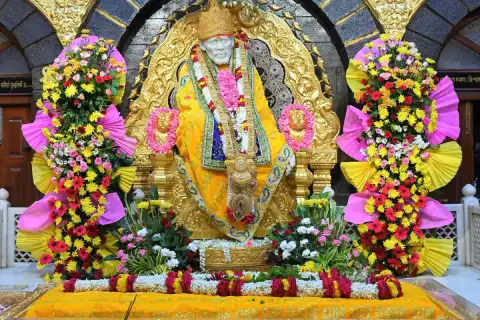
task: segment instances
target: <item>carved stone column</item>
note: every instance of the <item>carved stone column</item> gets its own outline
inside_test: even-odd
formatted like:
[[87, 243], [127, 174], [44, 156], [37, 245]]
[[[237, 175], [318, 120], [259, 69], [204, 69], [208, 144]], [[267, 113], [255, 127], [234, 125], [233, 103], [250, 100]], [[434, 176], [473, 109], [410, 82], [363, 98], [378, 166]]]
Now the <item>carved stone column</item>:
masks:
[[310, 163], [310, 165], [314, 173], [313, 178], [313, 194], [320, 194], [325, 186], [331, 186], [331, 174], [330, 172], [337, 162], [337, 149], [314, 149]]
[[164, 154], [152, 154], [151, 159], [153, 170], [149, 177], [150, 185], [155, 185], [159, 196], [159, 199], [165, 201], [172, 203], [172, 190], [174, 183], [174, 176], [172, 168], [174, 157], [173, 153], [171, 152]]
[[295, 153], [296, 161], [296, 165], [291, 175], [287, 177], [287, 181], [292, 188], [292, 195], [296, 198], [297, 202], [301, 202], [307, 198], [310, 193], [309, 188], [312, 183], [313, 179], [313, 175], [308, 167], [311, 157], [311, 153], [307, 151], [300, 151]]

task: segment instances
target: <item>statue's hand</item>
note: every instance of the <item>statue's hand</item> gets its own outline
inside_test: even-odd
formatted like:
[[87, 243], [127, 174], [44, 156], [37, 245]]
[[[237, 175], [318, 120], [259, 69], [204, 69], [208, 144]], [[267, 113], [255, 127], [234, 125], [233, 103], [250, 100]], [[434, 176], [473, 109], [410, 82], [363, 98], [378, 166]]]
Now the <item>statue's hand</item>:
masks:
[[290, 159], [288, 165], [287, 163], [286, 171], [286, 175], [289, 176], [291, 175], [294, 168], [296, 164], [295, 156], [293, 155]]

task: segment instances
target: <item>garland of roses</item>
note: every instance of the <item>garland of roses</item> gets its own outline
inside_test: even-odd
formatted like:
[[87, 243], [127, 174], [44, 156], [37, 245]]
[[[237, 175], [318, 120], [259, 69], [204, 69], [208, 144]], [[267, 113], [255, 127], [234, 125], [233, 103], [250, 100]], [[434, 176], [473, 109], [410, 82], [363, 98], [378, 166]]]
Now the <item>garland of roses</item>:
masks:
[[387, 273], [378, 275], [372, 275], [366, 283], [358, 282], [353, 282], [347, 277], [340, 275], [336, 269], [332, 269], [328, 272], [307, 275], [314, 280], [304, 280], [293, 277], [281, 278], [276, 278], [266, 281], [253, 282], [252, 280], [259, 273], [238, 271], [219, 272], [212, 274], [203, 274], [193, 273], [189, 271], [181, 272], [172, 271], [167, 274], [141, 277], [123, 274], [103, 280], [86, 281], [71, 279], [63, 284], [64, 292], [108, 291], [113, 292], [155, 292], [167, 294], [179, 294], [183, 293], [192, 294], [227, 296], [261, 296], [284, 297], [307, 297], [373, 299], [391, 299], [403, 296], [401, 284], [393, 275]]
[[[296, 153], [302, 149], [308, 149], [311, 145], [313, 140], [314, 132], [314, 119], [313, 115], [309, 109], [305, 105], [291, 104], [286, 106], [283, 110], [280, 118], [278, 122], [281, 131], [285, 137], [287, 143]], [[305, 118], [305, 131], [304, 136], [302, 141], [297, 141], [292, 138], [290, 133], [289, 118], [291, 110], [300, 110], [304, 112]]]
[[[155, 108], [151, 114], [146, 127], [147, 137], [146, 137], [149, 148], [156, 153], [164, 154], [169, 152], [176, 143], [176, 130], [179, 124], [178, 115], [179, 114], [178, 110], [171, 109], [167, 108]], [[169, 129], [165, 143], [161, 144], [160, 145], [156, 139], [156, 135], [158, 118], [159, 113], [163, 114], [166, 113], [170, 113]]]

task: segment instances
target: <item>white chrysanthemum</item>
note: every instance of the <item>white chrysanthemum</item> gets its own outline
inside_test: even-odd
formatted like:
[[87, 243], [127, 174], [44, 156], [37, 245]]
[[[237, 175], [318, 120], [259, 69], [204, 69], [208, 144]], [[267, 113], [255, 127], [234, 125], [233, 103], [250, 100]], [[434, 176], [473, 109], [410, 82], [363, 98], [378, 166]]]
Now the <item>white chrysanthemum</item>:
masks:
[[301, 220], [301, 224], [306, 225], [310, 225], [311, 223], [311, 219], [309, 218], [305, 218]]

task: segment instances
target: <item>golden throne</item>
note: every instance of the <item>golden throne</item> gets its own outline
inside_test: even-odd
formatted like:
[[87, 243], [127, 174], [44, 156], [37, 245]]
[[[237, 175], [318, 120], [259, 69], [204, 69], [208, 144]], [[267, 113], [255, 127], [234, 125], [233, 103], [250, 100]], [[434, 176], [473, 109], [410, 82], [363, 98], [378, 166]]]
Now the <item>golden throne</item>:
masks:
[[[328, 83], [320, 54], [288, 12], [280, 12], [281, 8], [263, 1], [262, 5], [271, 11], [253, 9], [247, 6], [234, 10], [236, 27], [242, 29], [250, 40], [250, 53], [257, 68], [262, 69], [261, 64], [282, 69], [281, 85], [286, 89], [271, 93], [274, 114], [277, 118], [285, 101], [289, 99], [287, 92], [292, 96], [290, 103], [305, 104], [315, 116], [315, 131], [311, 151], [296, 153], [297, 167], [288, 182], [284, 179], [277, 189], [255, 236], [264, 236], [273, 224], [289, 222], [289, 213], [295, 206], [296, 200], [306, 197], [313, 180], [313, 193], [319, 192], [331, 183], [330, 171], [337, 161], [337, 150], [335, 141], [340, 129], [339, 119], [332, 110], [332, 101], [328, 94]], [[141, 63], [131, 96], [130, 112], [126, 120], [127, 134], [137, 139], [137, 148], [135, 156], [135, 164], [138, 173], [133, 188], [141, 188], [146, 194], [152, 182], [156, 184], [162, 199], [172, 200], [178, 218], [178, 222], [193, 232], [192, 237], [197, 239], [225, 237], [223, 233], [210, 222], [207, 216], [196, 204], [177, 165], [181, 161], [172, 154], [161, 156], [152, 155], [146, 144], [146, 136], [145, 127], [151, 112], [157, 107], [176, 107], [174, 98], [178, 81], [178, 71], [189, 56], [196, 40], [196, 29], [199, 12], [188, 13], [201, 3], [197, 2], [174, 13], [167, 20], [170, 24], [170, 29], [164, 26], [152, 42], [156, 47], [152, 54], [148, 48]], [[265, 51], [270, 55], [269, 59], [272, 63], [265, 62]], [[181, 18], [175, 19], [178, 13], [186, 14]], [[313, 177], [309, 170], [308, 166], [313, 170]], [[323, 74], [319, 79], [316, 74]], [[262, 82], [269, 80], [262, 77]], [[147, 76], [142, 80], [144, 72]], [[296, 38], [295, 33], [301, 36]]]

